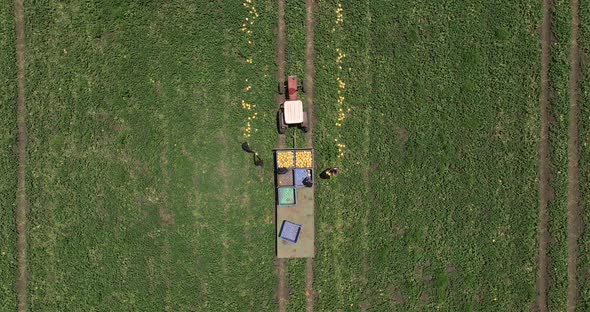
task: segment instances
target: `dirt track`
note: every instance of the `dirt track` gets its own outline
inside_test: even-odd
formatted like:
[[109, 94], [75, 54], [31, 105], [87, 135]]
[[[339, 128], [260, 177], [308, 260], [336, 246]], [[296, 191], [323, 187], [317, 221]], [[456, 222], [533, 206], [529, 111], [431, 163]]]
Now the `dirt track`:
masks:
[[[285, 61], [286, 39], [286, 27], [284, 17], [286, 0], [278, 0], [278, 17], [277, 40], [277, 77], [276, 82], [285, 80]], [[279, 311], [281, 312], [285, 312], [288, 302], [288, 291], [286, 279], [286, 263], [285, 259], [277, 259], [275, 263], [277, 271], [278, 281], [277, 291]], [[286, 147], [286, 135], [278, 135], [277, 148]], [[282, 99], [277, 95], [277, 104], [281, 103]]]
[[551, 0], [543, 0], [543, 19], [541, 31], [541, 43], [542, 47], [541, 60], [541, 86], [540, 107], [541, 119], [539, 153], [539, 196], [538, 229], [539, 240], [538, 247], [538, 268], [537, 287], [538, 291], [537, 306], [539, 311], [547, 311], [547, 290], [549, 281], [547, 248], [550, 237], [548, 230], [548, 203], [552, 200], [553, 194], [553, 190], [549, 184], [551, 175], [549, 153], [550, 153], [549, 138], [549, 127], [550, 123], [549, 106], [549, 75], [551, 28], [551, 13], [552, 7]]
[[285, 312], [288, 302], [288, 291], [286, 283], [286, 264], [285, 259], [281, 258], [276, 260], [277, 272], [279, 280], [278, 283], [278, 303], [280, 312]]
[[[314, 113], [314, 86], [315, 68], [314, 63], [315, 57], [314, 38], [315, 18], [314, 14], [315, 10], [315, 0], [306, 0], [306, 43], [305, 84], [306, 96], [305, 94], [306, 107], [309, 118], [309, 130], [306, 134], [307, 147], [312, 148], [313, 146], [313, 127], [315, 122]], [[313, 289], [314, 269], [313, 271], [314, 262], [314, 258], [308, 258], [306, 262], [306, 312], [313, 312], [314, 309], [315, 293]]]
[[580, 198], [580, 189], [579, 182], [580, 178], [579, 165], [579, 140], [578, 127], [580, 108], [578, 104], [579, 99], [580, 61], [580, 53], [578, 44], [579, 32], [579, 0], [571, 0], [571, 31], [570, 62], [571, 62], [569, 87], [570, 103], [568, 139], [568, 202], [567, 201], [568, 213], [567, 219], [568, 227], [567, 245], [568, 255], [568, 290], [567, 301], [568, 311], [574, 312], [578, 301], [578, 281], [577, 277], [578, 257], [578, 242], [581, 232], [581, 213], [579, 204]]
[[14, 4], [15, 9], [16, 52], [17, 74], [17, 114], [18, 136], [17, 150], [18, 156], [17, 189], [17, 206], [16, 210], [17, 240], [17, 254], [18, 276], [16, 282], [16, 287], [18, 302], [18, 311], [21, 312], [27, 311], [27, 287], [28, 281], [27, 258], [27, 213], [26, 184], [26, 157], [27, 137], [25, 95], [25, 45], [24, 22], [24, 13], [23, 0], [15, 0]]

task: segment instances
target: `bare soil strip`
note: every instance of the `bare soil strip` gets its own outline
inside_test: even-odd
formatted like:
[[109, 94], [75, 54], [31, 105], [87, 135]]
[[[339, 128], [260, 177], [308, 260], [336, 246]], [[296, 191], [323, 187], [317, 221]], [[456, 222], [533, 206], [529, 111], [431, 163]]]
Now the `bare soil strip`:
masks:
[[568, 152], [568, 217], [567, 215], [568, 225], [567, 247], [568, 253], [568, 290], [567, 301], [568, 311], [574, 312], [578, 301], [578, 281], [577, 277], [578, 257], [579, 250], [578, 242], [581, 232], [581, 213], [579, 204], [580, 196], [580, 189], [579, 182], [580, 178], [579, 165], [579, 141], [578, 126], [580, 110], [578, 103], [579, 99], [580, 61], [580, 53], [578, 44], [579, 32], [579, 0], [571, 0], [571, 31], [572, 37], [570, 51], [570, 63], [571, 61], [569, 88], [570, 88], [570, 102]]
[[314, 259], [312, 258], [307, 258], [306, 263], [306, 311], [309, 312], [313, 312], [314, 308], [314, 303], [316, 295], [314, 289], [313, 291], [313, 286], [314, 270], [313, 272], [314, 264]]
[[16, 282], [16, 287], [18, 302], [18, 311], [22, 312], [27, 311], [27, 285], [28, 281], [27, 262], [27, 211], [26, 188], [25, 175], [26, 177], [26, 157], [27, 137], [25, 95], [25, 44], [24, 21], [24, 11], [23, 0], [15, 0], [14, 4], [15, 16], [16, 44], [17, 84], [17, 115], [18, 137], [17, 147], [18, 159], [17, 186], [17, 205], [16, 210], [17, 240], [17, 254], [18, 276]]
[[550, 149], [548, 136], [549, 136], [550, 115], [549, 114], [549, 76], [551, 25], [551, 11], [552, 9], [551, 0], [543, 0], [543, 18], [541, 32], [541, 44], [542, 48], [541, 59], [541, 84], [540, 107], [541, 119], [539, 153], [539, 196], [538, 229], [539, 240], [538, 247], [538, 263], [539, 267], [538, 271], [537, 284], [538, 293], [537, 302], [538, 310], [542, 312], [547, 310], [547, 290], [549, 281], [547, 248], [550, 237], [548, 230], [548, 204], [551, 200], [553, 196], [553, 191], [549, 183], [551, 174], [550, 169], [550, 162], [549, 155]]
[[[278, 16], [277, 39], [277, 82], [285, 80], [285, 61], [286, 39], [285, 10], [286, 0], [278, 0]], [[285, 312], [288, 302], [288, 293], [286, 277], [286, 263], [285, 259], [277, 259], [275, 263], [278, 279], [278, 287], [277, 291], [279, 312]], [[278, 136], [277, 147], [282, 148], [286, 147], [286, 136], [279, 134]], [[279, 95], [277, 95], [277, 104], [280, 104], [284, 99]], [[276, 220], [276, 216], [275, 214], [274, 220]]]
[[[306, 48], [305, 87], [306, 94], [305, 96], [307, 113], [309, 118], [308, 132], [306, 134], [306, 144], [308, 148], [313, 148], [313, 127], [315, 122], [314, 111], [314, 81], [315, 73], [314, 60], [315, 60], [314, 39], [315, 17], [314, 19], [315, 0], [306, 0]], [[306, 262], [306, 312], [313, 312], [314, 309], [315, 293], [313, 289], [314, 269], [314, 258], [308, 258]]]
[[278, 278], [279, 278], [278, 285], [278, 298], [279, 312], [286, 312], [286, 308], [288, 303], [288, 292], [286, 282], [286, 262], [284, 258], [277, 258], [276, 262]]

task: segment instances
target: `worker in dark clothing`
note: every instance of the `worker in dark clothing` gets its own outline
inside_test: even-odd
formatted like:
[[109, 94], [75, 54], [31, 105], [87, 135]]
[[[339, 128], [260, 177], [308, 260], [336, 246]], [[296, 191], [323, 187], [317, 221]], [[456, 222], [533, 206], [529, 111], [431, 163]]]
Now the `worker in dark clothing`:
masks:
[[264, 163], [262, 159], [258, 154], [259, 153], [254, 153], [254, 160], [255, 166], [257, 166], [261, 167], [265, 164]]
[[257, 152], [256, 152], [250, 147], [248, 142], [244, 142], [241, 146], [242, 148], [245, 152], [254, 154], [254, 162], [255, 166], [262, 167], [264, 164], [263, 160], [261, 158], [258, 154]]
[[339, 173], [339, 168], [335, 167], [331, 167], [326, 169], [320, 174], [320, 177], [323, 179], [329, 179], [338, 175]]
[[249, 153], [255, 153], [255, 151], [251, 149], [248, 142], [243, 142], [241, 146], [243, 150]]
[[281, 174], [286, 174], [288, 171], [288, 169], [284, 167], [280, 167], [277, 169], [277, 173], [283, 175]]

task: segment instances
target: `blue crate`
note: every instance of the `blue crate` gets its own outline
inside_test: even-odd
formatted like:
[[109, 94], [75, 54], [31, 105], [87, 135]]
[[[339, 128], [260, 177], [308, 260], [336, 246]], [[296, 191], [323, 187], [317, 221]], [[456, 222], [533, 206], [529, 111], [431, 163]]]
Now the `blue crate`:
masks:
[[298, 238], [301, 231], [301, 225], [285, 220], [282, 225], [279, 237], [284, 240], [294, 243], [297, 243]]
[[294, 172], [294, 185], [299, 187], [304, 186], [303, 181], [306, 177], [310, 176], [313, 180], [313, 170], [308, 168], [303, 168], [305, 169], [295, 169]]

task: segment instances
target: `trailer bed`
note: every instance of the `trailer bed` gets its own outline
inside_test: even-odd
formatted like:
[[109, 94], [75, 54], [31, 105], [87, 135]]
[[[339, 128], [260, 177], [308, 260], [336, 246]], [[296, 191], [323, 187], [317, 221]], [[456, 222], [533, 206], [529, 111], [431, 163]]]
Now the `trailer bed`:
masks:
[[[305, 258], [314, 257], [315, 249], [314, 198], [315, 186], [310, 187], [306, 187], [297, 183], [294, 175], [296, 162], [293, 162], [293, 167], [287, 168], [290, 172], [280, 175], [277, 171], [279, 164], [277, 153], [283, 152], [310, 151], [313, 159], [313, 149], [277, 149], [275, 152], [275, 170], [277, 199], [276, 206], [276, 252], [278, 258]], [[282, 225], [286, 221], [296, 224], [301, 226], [296, 242], [291, 241], [280, 237]], [[291, 205], [280, 204], [281, 201], [279, 188], [287, 188], [294, 187], [296, 194], [296, 199], [295, 204]], [[308, 169], [313, 177], [313, 161], [312, 166], [305, 168], [298, 169]]]

